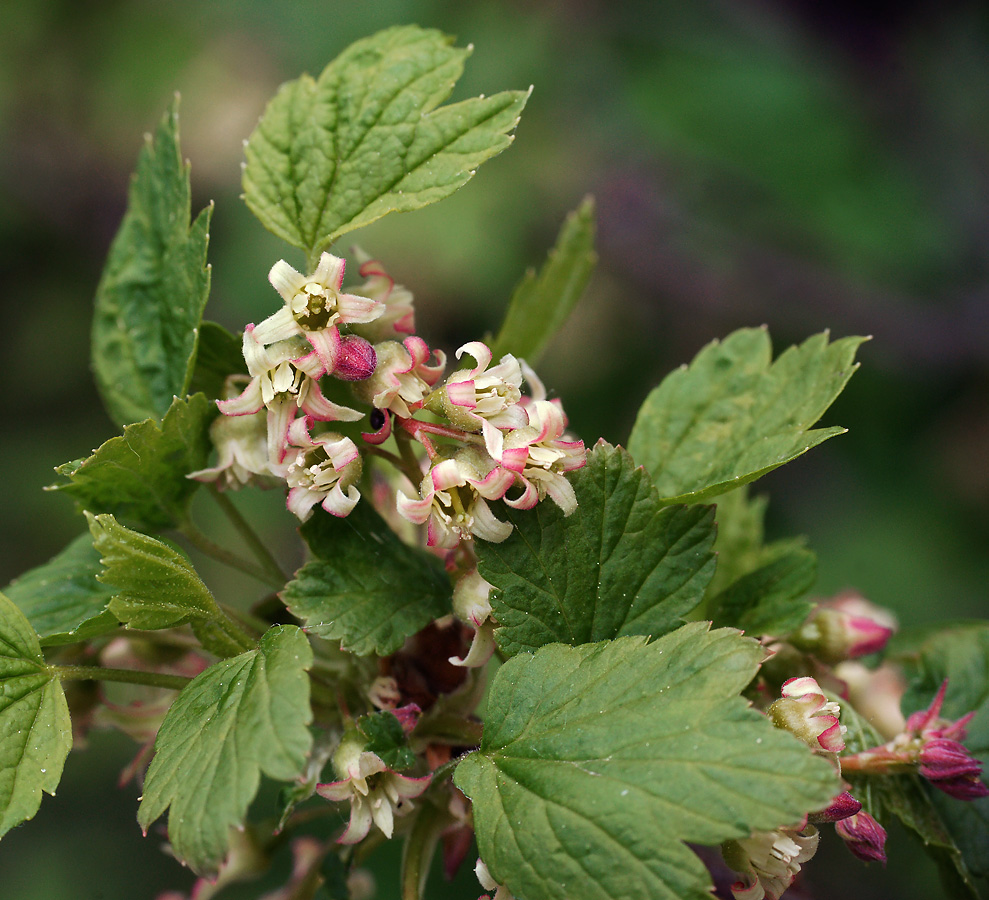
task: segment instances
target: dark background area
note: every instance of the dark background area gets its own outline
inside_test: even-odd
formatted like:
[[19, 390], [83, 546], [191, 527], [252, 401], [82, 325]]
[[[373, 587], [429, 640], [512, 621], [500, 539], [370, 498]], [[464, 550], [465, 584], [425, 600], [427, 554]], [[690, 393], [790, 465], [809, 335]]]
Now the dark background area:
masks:
[[[0, 265], [3, 305], [0, 452], [4, 475], [0, 584], [51, 556], [84, 527], [66, 498], [40, 492], [57, 464], [88, 453], [115, 432], [96, 395], [87, 365], [92, 298], [105, 254], [124, 210], [128, 178], [142, 141], [179, 89], [183, 151], [192, 162], [194, 210], [215, 200], [210, 252], [214, 285], [206, 315], [236, 330], [277, 308], [265, 274], [279, 256], [300, 267], [301, 258], [263, 230], [238, 198], [241, 146], [279, 82], [319, 70], [349, 42], [389, 25], [412, 22], [439, 28], [476, 48], [454, 98], [536, 85], [512, 146], [454, 197], [424, 211], [387, 218], [340, 243], [358, 242], [415, 292], [420, 332], [448, 351], [497, 327], [511, 289], [527, 265], [539, 265], [564, 216], [588, 191], [598, 198], [600, 265], [585, 298], [539, 368], [547, 385], [564, 399], [575, 432], [624, 443], [638, 406], [651, 387], [710, 340], [743, 325], [768, 324], [778, 350], [826, 327], [833, 335], [870, 334], [860, 371], [824, 421], [851, 429], [764, 480], [772, 535], [806, 534], [820, 558], [819, 594], [854, 586], [910, 624], [985, 614], [989, 496], [989, 115], [989, 12], [980, 3], [626, 2], [390, 1], [368, 3], [6, 0], [0, 32]], [[133, 753], [126, 741], [96, 735], [96, 751], [71, 755], [59, 796], [0, 844], [0, 895], [6, 900], [139, 900], [190, 880], [134, 822], [136, 790], [117, 790], [115, 773]], [[819, 899], [938, 896], [932, 870], [906, 837], [893, 833], [888, 871], [863, 867], [838, 847], [826, 847], [809, 871]], [[286, 513], [269, 497], [250, 502], [275, 533], [291, 535]], [[450, 896], [475, 896], [471, 875]], [[253, 591], [241, 581], [225, 581], [218, 590]]]

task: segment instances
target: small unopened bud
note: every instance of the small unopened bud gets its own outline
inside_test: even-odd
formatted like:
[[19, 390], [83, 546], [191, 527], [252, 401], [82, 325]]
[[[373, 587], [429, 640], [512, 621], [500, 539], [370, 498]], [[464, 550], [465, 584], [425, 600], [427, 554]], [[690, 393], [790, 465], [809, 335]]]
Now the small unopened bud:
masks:
[[862, 808], [862, 804], [847, 791], [834, 798], [829, 806], [824, 809], [809, 816], [810, 820], [817, 824], [838, 822], [858, 813]]
[[885, 844], [887, 836], [885, 829], [867, 812], [861, 811], [856, 814], [835, 823], [835, 829], [853, 855], [866, 862], [874, 861], [886, 864]]
[[967, 801], [989, 796], [989, 789], [981, 780], [982, 765], [980, 761], [972, 757], [967, 749], [957, 741], [946, 738], [934, 738], [925, 742], [919, 753], [919, 773], [935, 787], [952, 797]]
[[767, 714], [775, 726], [789, 731], [816, 750], [835, 753], [844, 749], [843, 729], [839, 722], [840, 706], [835, 702], [829, 701], [814, 678], [806, 676], [790, 679], [782, 685], [782, 697], [769, 707]]
[[854, 594], [845, 594], [817, 607], [811, 617], [789, 640], [800, 649], [813, 654], [826, 663], [835, 664], [845, 660], [858, 658], [882, 650], [896, 629], [896, 620], [889, 612]]
[[347, 381], [362, 381], [370, 377], [374, 372], [377, 360], [375, 349], [368, 341], [355, 335], [345, 335], [341, 340], [335, 367], [332, 373], [334, 377]]

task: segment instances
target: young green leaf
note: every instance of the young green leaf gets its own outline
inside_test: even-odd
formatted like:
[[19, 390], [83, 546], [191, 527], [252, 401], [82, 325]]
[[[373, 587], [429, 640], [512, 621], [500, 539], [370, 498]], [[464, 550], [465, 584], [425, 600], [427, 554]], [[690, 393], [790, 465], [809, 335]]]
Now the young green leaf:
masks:
[[366, 741], [365, 749], [374, 753], [381, 758], [388, 767], [394, 770], [401, 770], [409, 768], [415, 764], [416, 756], [409, 746], [407, 737], [396, 715], [390, 711], [380, 711], [361, 717], [356, 724], [357, 728]]
[[68, 708], [60, 682], [46, 664], [38, 638], [27, 619], [12, 601], [0, 592], [0, 837], [14, 826], [33, 817], [39, 809], [42, 791], [54, 795], [72, 742], [72, 734]]
[[403, 543], [366, 501], [359, 504], [347, 518], [337, 518], [317, 509], [313, 517], [299, 529], [315, 558], [304, 565], [280, 595], [292, 613], [303, 620], [306, 630], [321, 637], [340, 640], [343, 647], [358, 655], [388, 655], [399, 649], [406, 639], [433, 620], [450, 612], [451, 585], [439, 559]]
[[493, 614], [501, 626], [496, 633], [498, 644], [509, 655], [555, 642], [577, 645], [633, 634], [660, 635], [683, 624], [681, 618], [698, 604], [716, 567], [712, 547], [715, 538], [714, 507], [662, 507], [646, 470], [636, 466], [626, 451], [600, 442], [588, 456], [587, 465], [571, 477], [578, 501], [578, 509], [567, 518], [553, 503], [543, 502], [532, 511], [503, 511], [516, 528], [504, 543], [476, 543], [480, 574], [497, 588], [491, 599]]
[[787, 733], [776, 729], [738, 695], [756, 673], [765, 653], [757, 643], [726, 629], [709, 632], [707, 623], [691, 623], [651, 643], [643, 636], [572, 647], [549, 644], [533, 654], [519, 654], [500, 668], [491, 685], [482, 745], [459, 764], [453, 780], [472, 801], [479, 851], [495, 879], [526, 900], [680, 900], [709, 898], [710, 880], [704, 865], [682, 842], [709, 844], [800, 821], [806, 812], [823, 807], [841, 789], [832, 767]]
[[629, 442], [629, 451], [650, 473], [665, 503], [690, 502], [710, 498], [752, 481], [844, 430], [838, 427], [811, 429], [844, 387], [856, 368], [855, 351], [866, 338], [850, 337], [830, 343], [826, 332], [813, 336], [798, 347], [790, 347], [773, 363], [771, 345], [766, 329], [739, 329], [722, 342], [714, 341], [701, 350], [689, 366], [678, 368], [650, 393], [639, 412]]
[[753, 571], [742, 576], [710, 601], [709, 613], [716, 626], [726, 625], [736, 627], [751, 635], [785, 635], [799, 627], [806, 619], [814, 605], [804, 598], [816, 579], [817, 567], [816, 555], [807, 549], [791, 546]]
[[110, 514], [93, 515], [87, 512], [93, 545], [99, 552], [103, 569], [98, 579], [114, 592], [108, 608], [122, 622], [132, 628], [146, 630], [169, 628], [194, 619], [212, 619], [222, 615], [212, 595], [184, 554], [156, 539], [121, 526]]
[[122, 435], [106, 441], [89, 457], [58, 466], [56, 472], [68, 480], [51, 485], [48, 489], [65, 491], [76, 500], [80, 508], [97, 513], [108, 512], [119, 518], [131, 520], [144, 528], [153, 529], [179, 524], [184, 520], [190, 499], [201, 484], [186, 477], [187, 473], [205, 468], [211, 447], [208, 434], [208, 426], [216, 411], [214, 405], [201, 393], [188, 398], [175, 398], [161, 423], [151, 419], [127, 426]]
[[388, 29], [351, 45], [324, 69], [318, 80], [306, 75], [281, 87], [248, 141], [243, 179], [244, 197], [249, 207], [269, 230], [308, 253], [311, 261], [340, 236], [392, 212], [414, 210], [444, 198], [467, 182], [481, 163], [507, 148], [529, 92], [508, 91], [437, 108], [449, 95], [471, 50], [451, 47], [452, 39], [434, 30], [403, 26]]
[[42, 646], [83, 641], [112, 631], [119, 627], [118, 621], [106, 608], [113, 591], [98, 581], [97, 576], [102, 570], [98, 551], [94, 548], [91, 535], [87, 533], [79, 536], [48, 562], [25, 573], [4, 588], [7, 597], [17, 605], [39, 636]]
[[211, 283], [206, 257], [212, 206], [205, 208], [190, 226], [189, 165], [182, 160], [178, 135], [178, 98], [161, 120], [154, 138], [147, 137], [130, 190], [128, 209], [112, 245], [97, 292], [92, 334], [92, 358], [97, 385], [111, 418], [121, 426], [150, 417], [159, 419], [168, 409], [174, 397], [186, 394], [195, 361], [198, 330]]
[[550, 341], [569, 316], [582, 294], [596, 265], [597, 255], [594, 250], [594, 198], [586, 197], [579, 208], [567, 217], [556, 243], [538, 275], [530, 268], [513, 292], [503, 324], [492, 346], [492, 353], [495, 360], [509, 352], [535, 365]]
[[137, 819], [144, 830], [169, 807], [168, 835], [175, 855], [199, 874], [215, 874], [227, 850], [229, 829], [241, 824], [259, 786], [261, 773], [288, 782], [302, 773], [311, 746], [308, 668], [312, 665], [312, 651], [304, 634], [294, 626], [278, 626], [265, 633], [258, 648], [212, 665], [184, 688], [168, 712], [156, 738], [155, 755], [149, 768]]

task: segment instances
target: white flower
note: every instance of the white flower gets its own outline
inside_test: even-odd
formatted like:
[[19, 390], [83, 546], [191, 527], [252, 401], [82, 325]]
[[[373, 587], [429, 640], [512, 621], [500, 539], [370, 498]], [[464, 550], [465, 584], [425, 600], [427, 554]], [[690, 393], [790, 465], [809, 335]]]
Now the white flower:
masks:
[[459, 360], [466, 352], [479, 362], [474, 368], [458, 370], [449, 376], [441, 391], [442, 409], [451, 423], [468, 431], [479, 431], [485, 419], [500, 428], [519, 427], [528, 423], [520, 405], [522, 376], [519, 361], [509, 354], [504, 355], [497, 366], [488, 368], [492, 358], [491, 350], [479, 340], [462, 345], [455, 354]]
[[800, 830], [781, 828], [771, 832], [758, 832], [745, 839], [725, 842], [721, 850], [728, 865], [743, 877], [730, 888], [736, 900], [777, 900], [791, 884], [804, 863], [815, 855], [819, 841], [819, 833], [812, 825]]
[[337, 842], [345, 844], [353, 844], [365, 839], [373, 823], [389, 838], [393, 837], [394, 817], [403, 815], [412, 809], [411, 800], [421, 795], [429, 785], [432, 776], [414, 778], [402, 775], [390, 769], [375, 753], [365, 750], [358, 740], [346, 736], [334, 755], [333, 764], [338, 773], [346, 776], [340, 781], [317, 785], [316, 791], [326, 799], [333, 801], [350, 801], [351, 813], [348, 827]]
[[294, 419], [288, 431], [288, 446], [283, 467], [285, 479], [289, 487], [286, 506], [303, 522], [311, 517], [313, 507], [317, 504], [333, 515], [343, 518], [350, 513], [360, 498], [360, 494], [354, 484], [360, 477], [362, 469], [361, 457], [353, 441], [330, 431], [312, 438], [309, 431], [314, 423], [310, 417]]
[[286, 303], [280, 310], [258, 325], [257, 338], [262, 344], [270, 344], [293, 336], [316, 332], [341, 324], [369, 322], [384, 314], [385, 305], [372, 299], [340, 292], [346, 262], [342, 259], [324, 251], [314, 272], [310, 275], [303, 275], [283, 260], [278, 261], [269, 272], [269, 281]]

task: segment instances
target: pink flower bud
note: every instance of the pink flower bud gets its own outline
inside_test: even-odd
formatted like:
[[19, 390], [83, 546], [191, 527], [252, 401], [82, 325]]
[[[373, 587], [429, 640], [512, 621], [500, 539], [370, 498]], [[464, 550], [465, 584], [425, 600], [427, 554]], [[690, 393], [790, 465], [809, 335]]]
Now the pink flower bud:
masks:
[[341, 338], [336, 365], [332, 373], [334, 377], [347, 381], [362, 381], [370, 377], [374, 373], [377, 356], [374, 348], [366, 339], [353, 335], [347, 335]]
[[415, 703], [410, 703], [406, 705], [392, 710], [391, 711], [399, 721], [405, 734], [408, 735], [414, 730], [422, 711], [420, 707]]
[[843, 729], [839, 722], [840, 706], [835, 702], [829, 701], [814, 678], [806, 676], [790, 679], [782, 685], [782, 697], [770, 706], [767, 713], [775, 726], [789, 731], [816, 750], [832, 753], [839, 752], [844, 749]]
[[866, 862], [875, 861], [886, 864], [885, 844], [887, 836], [885, 829], [867, 812], [861, 811], [856, 814], [835, 823], [835, 829], [853, 855]]
[[837, 822], [859, 813], [863, 805], [849, 793], [845, 791], [834, 798], [829, 806], [818, 812], [810, 815], [810, 820], [816, 824]]
[[919, 754], [919, 773], [935, 787], [947, 794], [961, 800], [972, 800], [989, 795], [989, 788], [981, 781], [982, 763], [970, 755], [968, 750], [959, 742], [946, 738], [934, 738], [924, 743]]
[[807, 622], [791, 637], [791, 641], [799, 648], [813, 654], [823, 661], [832, 664], [864, 656], [882, 650], [896, 629], [896, 620], [888, 611], [872, 604], [857, 594], [844, 594], [818, 607]]

